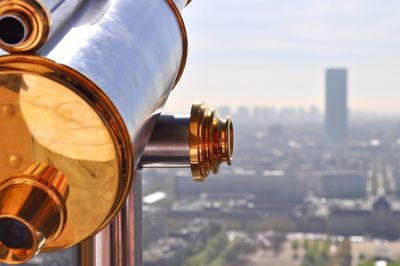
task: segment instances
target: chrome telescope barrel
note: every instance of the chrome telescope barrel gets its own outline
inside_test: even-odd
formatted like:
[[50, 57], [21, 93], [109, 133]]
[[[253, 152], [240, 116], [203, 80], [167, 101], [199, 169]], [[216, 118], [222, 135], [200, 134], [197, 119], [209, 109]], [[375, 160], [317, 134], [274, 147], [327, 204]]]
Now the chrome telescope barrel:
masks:
[[[0, 161], [0, 219], [11, 219], [15, 224], [22, 223], [26, 225], [26, 230], [32, 241], [16, 250], [0, 241], [0, 261], [19, 263], [29, 260], [37, 251], [50, 251], [72, 246], [100, 230], [112, 220], [121, 208], [130, 190], [133, 175], [159, 115], [170, 93], [182, 74], [187, 56], [187, 40], [185, 27], [178, 8], [172, 0], [143, 1], [139, 0], [113, 0], [109, 1], [90, 0], [86, 1], [65, 1], [55, 12], [60, 12], [70, 6], [74, 13], [63, 27], [61, 38], [52, 37], [34, 54], [14, 53], [0, 57], [0, 107], [2, 111], [0, 127], [0, 140], [4, 147], [0, 152], [1, 158], [9, 158], [5, 161]], [[10, 196], [19, 193], [35, 204], [32, 209], [41, 209], [39, 202], [43, 197], [60, 217], [44, 235], [38, 226], [37, 217], [23, 213], [20, 208], [11, 208]], [[38, 175], [34, 172], [23, 175], [29, 167], [52, 166], [57, 172], [58, 181], [52, 182], [47, 175]], [[66, 183], [69, 193], [64, 197], [59, 188], [60, 182]], [[49, 218], [46, 213], [39, 212], [41, 221]], [[3, 0], [2, 4], [9, 1], [17, 3], [21, 0]], [[25, 203], [20, 202], [18, 206], [24, 209]], [[37, 194], [25, 194], [34, 189]], [[0, 230], [0, 237], [7, 232]]]
[[[70, 29], [59, 42], [50, 41], [37, 53], [53, 61], [67, 66], [89, 79], [106, 94], [116, 108], [126, 126], [133, 144], [135, 164], [139, 161], [142, 151], [147, 142], [146, 137], [152, 130], [156, 121], [156, 117], [163, 107], [170, 92], [181, 76], [186, 62], [187, 52], [187, 40], [186, 31], [179, 11], [172, 0], [144, 1], [137, 1], [115, 0], [109, 1], [109, 5], [102, 16], [94, 21], [95, 15], [83, 15], [72, 24]], [[86, 8], [90, 8], [96, 3], [101, 1], [87, 1]], [[87, 23], [87, 18], [91, 23]]]
[[140, 162], [140, 166], [143, 168], [186, 168], [190, 167], [189, 130], [190, 116], [184, 115], [161, 115], [158, 120], [149, 142], [146, 147]]
[[42, 0], [42, 1], [47, 9], [52, 13], [54, 13], [63, 3], [67, 1], [68, 0]]
[[[59, 40], [72, 25], [70, 22], [79, 20], [81, 24], [96, 22], [106, 11], [113, 0], [19, 0], [2, 0], [0, 3], [0, 48], [10, 52], [31, 52], [40, 49], [48, 39], [54, 39]], [[186, 0], [171, 0], [180, 11], [191, 1]]]

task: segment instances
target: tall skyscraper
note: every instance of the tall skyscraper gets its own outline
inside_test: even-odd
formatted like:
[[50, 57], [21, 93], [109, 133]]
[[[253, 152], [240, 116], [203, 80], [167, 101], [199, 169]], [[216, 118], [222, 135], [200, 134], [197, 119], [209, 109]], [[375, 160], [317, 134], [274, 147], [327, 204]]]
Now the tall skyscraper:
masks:
[[348, 117], [347, 98], [347, 69], [328, 69], [326, 72], [326, 90], [325, 113], [325, 130], [328, 137], [334, 140], [345, 140], [347, 133], [347, 121]]

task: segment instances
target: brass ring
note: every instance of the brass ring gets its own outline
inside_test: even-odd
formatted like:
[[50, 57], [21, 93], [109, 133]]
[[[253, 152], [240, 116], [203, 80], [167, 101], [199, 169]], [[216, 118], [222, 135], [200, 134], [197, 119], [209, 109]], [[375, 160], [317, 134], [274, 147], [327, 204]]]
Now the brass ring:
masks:
[[190, 161], [193, 179], [194, 181], [201, 182], [205, 181], [206, 177], [212, 172], [215, 174], [218, 172], [220, 164], [224, 162], [231, 166], [233, 155], [234, 131], [233, 127], [232, 120], [229, 116], [225, 119], [221, 118], [216, 110], [209, 108], [204, 102], [194, 103], [192, 107], [189, 125], [189, 149]]

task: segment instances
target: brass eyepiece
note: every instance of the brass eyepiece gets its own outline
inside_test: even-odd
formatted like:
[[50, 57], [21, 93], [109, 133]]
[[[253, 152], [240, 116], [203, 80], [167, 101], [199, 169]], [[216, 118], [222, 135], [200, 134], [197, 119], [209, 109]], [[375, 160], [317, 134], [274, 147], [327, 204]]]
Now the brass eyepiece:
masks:
[[69, 187], [65, 176], [55, 168], [51, 166], [43, 164], [39, 164], [30, 166], [22, 175], [8, 178], [0, 184], [0, 261], [11, 264], [19, 264], [27, 261], [37, 254], [49, 239], [56, 239], [62, 230], [67, 217], [65, 202], [68, 195]]
[[45, 6], [40, 1], [32, 0], [2, 0], [0, 3], [0, 47], [6, 51], [11, 52], [25, 52], [39, 49], [46, 42], [50, 29], [50, 17], [49, 12]]
[[6, 45], [12, 46], [16, 46], [24, 42], [27, 38], [30, 31], [30, 24], [28, 20], [23, 16], [21, 14], [12, 12], [4, 15], [0, 17], [0, 41]]
[[211, 171], [216, 174], [219, 169], [219, 165], [224, 162], [231, 166], [233, 155], [234, 132], [233, 127], [232, 120], [229, 116], [225, 120], [220, 117], [217, 111], [206, 106], [205, 103], [195, 103], [192, 107], [190, 120], [189, 133], [189, 147], [191, 168], [194, 181], [204, 181]]

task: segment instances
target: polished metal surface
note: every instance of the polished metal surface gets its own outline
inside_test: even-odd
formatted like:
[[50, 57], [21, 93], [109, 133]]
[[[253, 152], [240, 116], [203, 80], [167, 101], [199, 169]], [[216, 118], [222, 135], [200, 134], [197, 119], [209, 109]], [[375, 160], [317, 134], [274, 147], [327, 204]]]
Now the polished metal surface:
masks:
[[80, 266], [141, 266], [142, 264], [142, 176], [141, 172], [137, 172], [134, 178], [134, 182], [130, 193], [120, 213], [112, 223], [95, 236], [84, 241], [79, 245], [80, 255]]
[[203, 103], [195, 103], [192, 107], [190, 116], [165, 115], [161, 115], [152, 134], [149, 142], [146, 147], [140, 162], [140, 167], [145, 168], [176, 168], [191, 167], [194, 181], [204, 181], [207, 176], [212, 172], [217, 173], [221, 163], [225, 162], [230, 166], [233, 155], [234, 133], [232, 120], [229, 116], [225, 120], [220, 117], [215, 109], [211, 109]]
[[[22, 21], [23, 28], [26, 36], [21, 37], [21, 41], [17, 43], [9, 43], [4, 41], [2, 37], [2, 33], [11, 34], [4, 28], [0, 32], [0, 47], [9, 52], [31, 52], [40, 49], [47, 40], [55, 46], [69, 32], [72, 27], [94, 24], [99, 21], [108, 10], [115, 0], [24, 0], [2, 0], [0, 3], [0, 22], [3, 17], [15, 16], [17, 20]], [[164, 0], [170, 5], [174, 5], [178, 10], [182, 10], [190, 1], [186, 0]], [[52, 50], [48, 48], [41, 51]], [[26, 18], [28, 23], [24, 23]]]
[[[125, 204], [110, 226], [111, 240], [111, 265], [116, 266], [138, 266], [142, 265], [142, 181], [142, 176], [141, 172], [136, 172], [133, 185], [130, 193], [127, 198]], [[106, 249], [104, 252], [108, 252]], [[94, 266], [98, 266], [96, 263]]]
[[190, 167], [189, 140], [189, 131], [190, 117], [184, 115], [180, 116], [174, 115], [161, 115], [158, 120], [149, 142], [146, 147], [140, 162], [140, 166], [143, 168], [169, 168]]
[[125, 205], [122, 210], [123, 216], [124, 217], [123, 224], [123, 230], [125, 233], [125, 238], [126, 240], [124, 248], [126, 252], [126, 266], [142, 266], [142, 200], [143, 195], [142, 190], [142, 173], [138, 171], [135, 175], [133, 185], [130, 193], [128, 197]]
[[[50, 12], [54, 13], [59, 7], [67, 1], [68, 0], [41, 0]], [[35, 0], [37, 1], [39, 0]]]
[[[55, 44], [50, 40], [38, 53], [61, 64], [67, 65], [88, 78], [100, 88], [114, 104], [128, 129], [132, 142], [133, 151], [136, 166], [153, 128], [158, 114], [161, 110], [180, 74], [185, 57], [185, 32], [182, 24], [170, 5], [169, 1], [161, 0], [154, 1], [122, 0], [108, 1], [108, 6], [99, 17], [89, 12], [77, 19], [68, 31], [59, 42]], [[84, 9], [100, 1], [86, 1]]]
[[189, 129], [190, 133], [189, 138], [190, 154], [191, 168], [194, 181], [203, 182], [210, 172], [217, 174], [220, 166], [224, 162], [231, 165], [233, 159], [234, 139], [234, 132], [232, 120], [229, 116], [225, 119], [221, 118], [216, 110], [210, 108], [203, 102], [193, 104], [191, 111], [190, 124]]
[[110, 225], [111, 253], [111, 265], [116, 266], [124, 266], [125, 260], [126, 260], [125, 255], [125, 253], [124, 244], [126, 240], [124, 237], [125, 232], [123, 231], [122, 222], [123, 221], [122, 214], [122, 210], [121, 210]]
[[136, 172], [133, 185], [131, 191], [121, 212], [116, 218], [113, 223], [108, 226], [96, 235], [82, 242], [79, 246], [79, 266], [142, 266], [142, 172]]
[[[88, 78], [104, 91], [117, 108], [127, 126], [134, 145], [134, 153], [136, 165], [139, 160], [147, 139], [155, 123], [155, 118], [164, 105], [170, 91], [176, 83], [183, 69], [182, 63], [186, 61], [186, 33], [179, 13], [172, 2], [163, 0], [149, 2], [143, 1], [130, 1], [120, 0], [108, 1], [65, 1], [57, 11], [56, 21], [62, 22], [68, 19], [70, 25], [64, 26], [68, 31], [63, 34], [61, 39], [54, 37], [37, 53], [61, 64], [67, 65]], [[186, 1], [177, 1], [178, 6], [186, 5]], [[62, 10], [69, 10], [65, 15]], [[95, 7], [97, 12], [90, 10]]]
[[112, 257], [111, 252], [111, 239], [110, 226], [108, 226], [94, 236], [83, 241], [78, 247], [79, 253], [80, 266], [110, 266]]
[[46, 243], [59, 237], [67, 220], [67, 212], [65, 202], [69, 193], [69, 185], [64, 174], [54, 167], [44, 164], [37, 164], [30, 167], [21, 175], [16, 176], [3, 180], [0, 184], [0, 261], [13, 264], [26, 262], [39, 252]]
[[[1, 173], [0, 182], [19, 175], [27, 168], [34, 164], [45, 164], [53, 166], [65, 175], [69, 188], [68, 198], [62, 200], [66, 207], [67, 220], [59, 236], [47, 239], [41, 250], [47, 251], [71, 246], [83, 240], [106, 225], [113, 217], [124, 201], [131, 184], [129, 146], [130, 142], [128, 136], [124, 137], [125, 128], [118, 129], [123, 123], [113, 124], [118, 122], [118, 117], [106, 111], [107, 101], [100, 98], [101, 94], [96, 95], [96, 88], [91, 88], [87, 80], [82, 80], [69, 69], [39, 57], [14, 55], [0, 57], [0, 108], [1, 112], [0, 135], [0, 169]], [[40, 214], [39, 207], [31, 206], [31, 210]], [[51, 216], [43, 215], [43, 219], [52, 220]], [[0, 215], [7, 214], [6, 210], [1, 210]], [[85, 95], [85, 89], [89, 94]]]
[[[65, 202], [68, 218], [59, 237], [46, 241], [42, 250], [47, 251], [71, 246], [106, 226], [119, 211], [129, 191], [133, 173], [150, 136], [157, 118], [171, 91], [182, 73], [187, 53], [186, 32], [178, 10], [172, 0], [144, 1], [128, 1], [124, 0], [94, 1], [70, 1], [63, 3], [57, 11], [61, 11], [71, 5], [70, 11], [79, 5], [83, 8], [75, 12], [65, 27], [67, 31], [60, 40], [53, 38], [35, 55], [10, 55], [0, 57], [0, 74], [2, 103], [5, 116], [0, 137], [2, 145], [9, 147], [0, 151], [5, 161], [1, 161], [3, 178], [17, 175], [32, 163], [46, 163], [54, 166], [66, 175], [71, 192]], [[102, 9], [90, 10], [90, 8], [101, 5]], [[80, 219], [83, 213], [86, 219]]]

